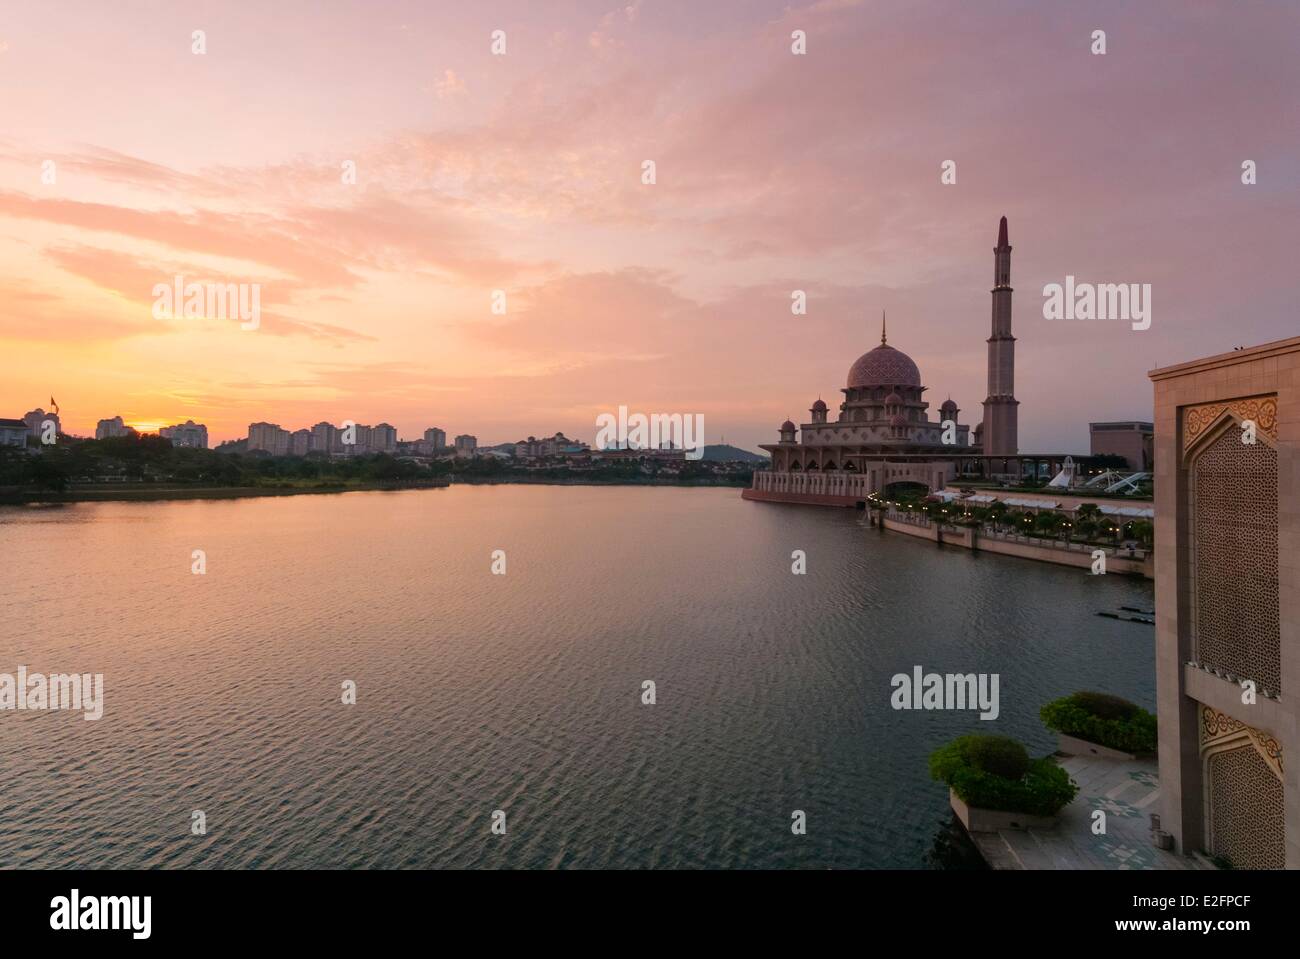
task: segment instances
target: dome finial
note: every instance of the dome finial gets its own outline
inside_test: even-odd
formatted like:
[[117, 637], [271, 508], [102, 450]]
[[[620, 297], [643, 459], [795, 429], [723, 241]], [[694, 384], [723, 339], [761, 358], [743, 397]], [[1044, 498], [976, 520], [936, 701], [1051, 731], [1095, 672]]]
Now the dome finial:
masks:
[[882, 309], [882, 327], [881, 344], [885, 346], [887, 342], [886, 335], [886, 319], [885, 310]]

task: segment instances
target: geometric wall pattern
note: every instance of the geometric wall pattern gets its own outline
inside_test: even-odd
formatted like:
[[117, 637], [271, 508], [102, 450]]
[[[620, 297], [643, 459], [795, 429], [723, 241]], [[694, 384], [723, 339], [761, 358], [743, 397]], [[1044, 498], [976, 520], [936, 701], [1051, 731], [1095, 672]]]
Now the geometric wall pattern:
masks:
[[1283, 785], [1251, 743], [1243, 742], [1238, 746], [1211, 753], [1206, 760], [1208, 849], [1212, 854], [1224, 857], [1236, 868], [1253, 869], [1283, 869], [1285, 864]]
[[1195, 661], [1255, 681], [1258, 688], [1277, 694], [1281, 689], [1278, 527], [1278, 461], [1276, 449], [1264, 442], [1242, 443], [1240, 430], [1234, 425], [1196, 451], [1190, 467], [1189, 497], [1192, 594], [1192, 648]]

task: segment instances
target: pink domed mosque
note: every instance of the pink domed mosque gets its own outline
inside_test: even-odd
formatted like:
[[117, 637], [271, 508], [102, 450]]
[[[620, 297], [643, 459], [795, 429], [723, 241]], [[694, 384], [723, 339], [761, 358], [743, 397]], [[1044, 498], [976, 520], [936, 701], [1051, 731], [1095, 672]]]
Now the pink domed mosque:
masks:
[[934, 492], [961, 476], [1018, 475], [1022, 470], [1017, 445], [1017, 401], [1014, 397], [1014, 338], [1011, 331], [1010, 253], [1006, 217], [1001, 219], [995, 256], [995, 284], [992, 290], [992, 332], [988, 342], [988, 394], [983, 403], [983, 421], [973, 428], [960, 422], [960, 410], [950, 396], [940, 405], [937, 418], [931, 418], [920, 371], [911, 357], [888, 343], [883, 313], [880, 344], [859, 357], [850, 367], [836, 419], [830, 420], [828, 406], [820, 397], [810, 408], [810, 420], [799, 427], [789, 419], [779, 427], [780, 442], [761, 446], [771, 454], [771, 469], [755, 472], [753, 486], [742, 494], [749, 499], [842, 506], [864, 505], [866, 497], [896, 483], [920, 483]]

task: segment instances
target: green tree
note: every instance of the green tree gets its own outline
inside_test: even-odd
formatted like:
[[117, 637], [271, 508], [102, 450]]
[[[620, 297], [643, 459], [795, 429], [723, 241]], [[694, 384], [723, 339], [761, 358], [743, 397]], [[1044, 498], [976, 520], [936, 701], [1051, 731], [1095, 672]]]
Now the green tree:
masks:
[[1054, 536], [1059, 534], [1063, 530], [1066, 519], [1062, 514], [1051, 510], [1042, 510], [1034, 517], [1033, 525], [1036, 530], [1042, 533]]
[[1084, 503], [1079, 506], [1076, 511], [1076, 515], [1080, 520], [1087, 519], [1095, 522], [1102, 516], [1099, 506], [1093, 503]]
[[1000, 500], [995, 500], [987, 506], [988, 515], [995, 527], [1005, 527], [1008, 522], [1007, 518], [1010, 510], [1006, 503]]
[[61, 462], [53, 456], [42, 454], [29, 457], [27, 484], [41, 490], [62, 492], [67, 489], [69, 478], [66, 462]]
[[1139, 541], [1143, 545], [1149, 547], [1153, 541], [1154, 525], [1147, 520], [1139, 519], [1126, 522], [1123, 527], [1123, 536]]

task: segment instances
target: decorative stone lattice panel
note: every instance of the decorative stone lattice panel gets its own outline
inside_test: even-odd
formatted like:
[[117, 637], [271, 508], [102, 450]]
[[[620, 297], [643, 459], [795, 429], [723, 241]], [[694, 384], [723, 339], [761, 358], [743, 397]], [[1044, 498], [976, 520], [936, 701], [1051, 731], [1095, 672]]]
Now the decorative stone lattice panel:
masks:
[[1215, 422], [1225, 410], [1231, 411], [1238, 419], [1255, 421], [1258, 430], [1276, 441], [1277, 435], [1277, 398], [1273, 395], [1199, 405], [1184, 409], [1184, 450], [1188, 450], [1204, 430]]
[[1225, 858], [1237, 868], [1258, 869], [1281, 869], [1285, 867], [1283, 786], [1256, 749], [1244, 742], [1240, 747], [1213, 753], [1208, 757], [1206, 765], [1209, 806], [1207, 810], [1211, 853]]
[[1255, 681], [1259, 687], [1281, 693], [1279, 588], [1278, 581], [1278, 467], [1276, 450], [1265, 443], [1243, 444], [1239, 430], [1229, 429], [1198, 452], [1191, 466], [1192, 579], [1194, 583], [1193, 650], [1198, 662]]

